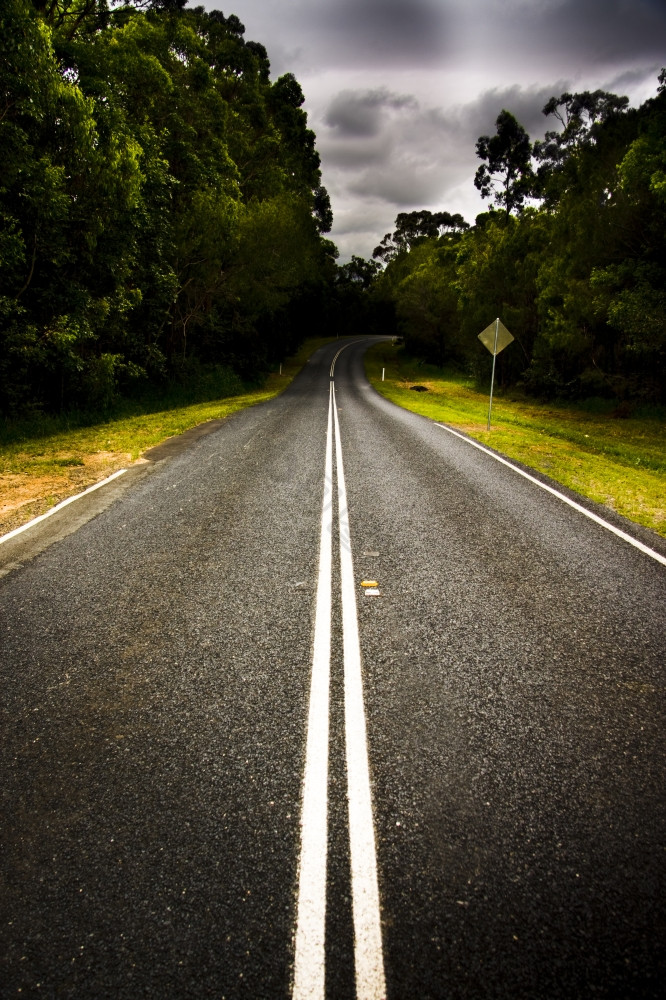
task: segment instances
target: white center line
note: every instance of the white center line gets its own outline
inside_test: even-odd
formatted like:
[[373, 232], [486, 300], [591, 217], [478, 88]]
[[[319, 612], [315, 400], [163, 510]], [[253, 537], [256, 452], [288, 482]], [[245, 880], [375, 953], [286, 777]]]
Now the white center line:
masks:
[[325, 993], [325, 927], [326, 905], [328, 740], [331, 621], [333, 497], [332, 484], [332, 426], [333, 388], [330, 384], [323, 502], [322, 511], [313, 657], [301, 824], [301, 846], [295, 950], [294, 981], [293, 1000], [323, 1000]]
[[339, 517], [341, 583], [344, 661], [345, 725], [353, 915], [355, 947], [356, 1000], [383, 1000], [386, 994], [382, 945], [375, 842], [369, 772], [355, 586], [347, 502], [338, 415], [334, 404], [334, 411]]
[[329, 372], [331, 380], [334, 376], [335, 365], [337, 360], [343, 351], [354, 344], [363, 342], [360, 340], [356, 340], [358, 341], [351, 342], [344, 345], [340, 348], [334, 357], [331, 364]]
[[348, 782], [347, 786], [356, 992], [357, 1000], [384, 1000], [386, 994], [375, 844], [354, 575], [339, 423], [337, 414], [334, 383], [330, 381], [324, 489], [322, 512], [314, 642], [301, 822], [301, 845], [295, 942], [293, 1000], [324, 1000], [326, 983], [325, 938], [326, 910], [330, 660], [332, 613], [333, 444], [335, 440], [339, 527], [344, 673], [345, 741]]

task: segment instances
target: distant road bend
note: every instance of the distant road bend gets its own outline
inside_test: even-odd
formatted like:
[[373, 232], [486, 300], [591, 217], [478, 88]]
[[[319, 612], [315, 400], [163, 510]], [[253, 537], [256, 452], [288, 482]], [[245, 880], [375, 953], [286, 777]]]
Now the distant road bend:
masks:
[[665, 792], [666, 543], [541, 478], [512, 468], [465, 438], [394, 406], [371, 390], [362, 370], [369, 338], [349, 338], [320, 349], [281, 397], [235, 415], [195, 443], [91, 494], [0, 546], [1, 786], [3, 791], [0, 997], [352, 1000], [529, 1000], [588, 997], [657, 998], [666, 976]]

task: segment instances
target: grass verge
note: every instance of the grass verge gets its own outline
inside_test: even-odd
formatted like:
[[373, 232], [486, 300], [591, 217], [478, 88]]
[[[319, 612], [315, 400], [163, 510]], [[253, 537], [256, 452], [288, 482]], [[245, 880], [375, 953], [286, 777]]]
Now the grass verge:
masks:
[[306, 341], [295, 355], [282, 364], [282, 374], [271, 373], [261, 387], [236, 395], [184, 405], [165, 405], [164, 409], [155, 408], [154, 401], [141, 413], [141, 404], [132, 404], [132, 413], [105, 420], [90, 426], [67, 428], [65, 420], [54, 419], [21, 427], [9, 424], [4, 427], [4, 440], [0, 442], [0, 536], [45, 512], [60, 501], [81, 491], [120, 469], [141, 461], [143, 453], [152, 447], [201, 423], [225, 417], [239, 410], [274, 398], [285, 389], [316, 349], [334, 338], [311, 338]]
[[[496, 393], [493, 402], [491, 430], [487, 432], [488, 395], [478, 391], [469, 378], [422, 364], [405, 356], [402, 350], [387, 342], [373, 346], [366, 354], [366, 372], [371, 383], [381, 394], [402, 407], [460, 430], [476, 440], [546, 475], [567, 487], [666, 537], [666, 472], [665, 425], [662, 419], [637, 418], [617, 419], [604, 412], [596, 412], [571, 404], [539, 404], [531, 400]], [[427, 392], [412, 391], [414, 385], [426, 386]], [[382, 367], [387, 371], [382, 383]]]

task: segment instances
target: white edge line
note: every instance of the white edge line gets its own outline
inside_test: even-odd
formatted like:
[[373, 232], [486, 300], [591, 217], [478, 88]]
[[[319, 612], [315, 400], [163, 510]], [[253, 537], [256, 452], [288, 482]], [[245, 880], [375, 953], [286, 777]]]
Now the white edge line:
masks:
[[334, 404], [335, 437], [338, 487], [341, 585], [344, 663], [345, 717], [345, 736], [347, 771], [350, 849], [356, 992], [357, 1000], [382, 1000], [386, 996], [375, 841], [370, 783], [355, 586], [339, 423], [336, 408]]
[[445, 425], [435, 422], [435, 425], [476, 448], [519, 474], [545, 491], [556, 497], [576, 510], [657, 561], [666, 566], [666, 558], [657, 552], [587, 509], [560, 492], [549, 486], [520, 468], [479, 443]]
[[67, 498], [56, 505], [43, 514], [37, 517], [0, 537], [0, 544], [14, 537], [24, 531], [34, 526], [57, 512], [69, 504], [98, 489], [127, 472], [127, 469], [121, 469], [111, 475], [103, 480], [89, 487], [82, 492], [73, 496]]
[[333, 435], [332, 424], [333, 395], [331, 383], [329, 403], [316, 605], [314, 639], [301, 820], [301, 839], [294, 963], [293, 1000], [325, 1000], [325, 919], [326, 915], [328, 742], [332, 590], [332, 541], [333, 519], [332, 448]]

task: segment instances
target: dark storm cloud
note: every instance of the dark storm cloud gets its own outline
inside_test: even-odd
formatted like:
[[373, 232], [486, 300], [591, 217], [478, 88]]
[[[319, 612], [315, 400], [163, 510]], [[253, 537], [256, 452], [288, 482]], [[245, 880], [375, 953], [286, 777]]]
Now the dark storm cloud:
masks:
[[346, 189], [355, 195], [372, 196], [400, 207], [429, 204], [463, 181], [474, 167], [476, 141], [481, 134], [494, 134], [496, 119], [502, 109], [510, 110], [534, 139], [554, 124], [543, 116], [542, 109], [551, 96], [560, 94], [566, 87], [566, 81], [559, 81], [555, 86], [524, 88], [516, 86], [488, 90], [471, 103], [445, 110], [421, 105], [414, 96], [392, 93], [385, 89], [366, 91], [344, 91], [333, 98], [324, 118], [327, 128], [319, 132], [318, 145], [327, 166], [347, 175]]
[[315, 65], [374, 69], [441, 67], [445, 62], [460, 66], [486, 62], [489, 74], [499, 70], [504, 80], [513, 67], [529, 66], [536, 70], [547, 68], [549, 74], [562, 76], [608, 66], [666, 59], [666, 3], [662, 0], [469, 0], [465, 5], [449, 0], [298, 0], [285, 8], [285, 20], [298, 40], [300, 56], [313, 69]]
[[488, 27], [498, 48], [533, 63], [535, 56], [550, 67], [560, 62], [563, 74], [575, 69], [586, 71], [601, 66], [659, 59], [666, 53], [666, 4], [661, 0], [544, 0], [533, 2], [507, 0], [503, 3], [487, 5]]
[[[420, 209], [461, 211], [470, 223], [485, 207], [473, 185], [474, 173], [479, 164], [474, 148], [480, 134], [494, 134], [496, 117], [506, 108], [519, 120], [533, 141], [558, 124], [554, 118], [543, 115], [542, 109], [551, 97], [581, 89], [573, 79], [564, 78], [543, 86], [521, 87], [517, 85], [489, 88], [469, 102], [446, 108], [428, 106], [411, 95], [377, 91], [347, 91], [332, 100], [327, 119], [328, 127], [319, 130], [319, 145], [340, 211], [337, 215], [334, 236], [345, 256], [362, 248], [367, 256], [383, 233], [391, 229], [397, 211]], [[623, 94], [624, 87], [644, 83], [646, 71], [629, 71], [618, 76], [598, 79], [599, 88]], [[358, 122], [350, 128], [346, 116], [369, 106], [376, 115], [363, 135]]]
[[649, 97], [655, 95], [658, 85], [658, 77], [661, 70], [666, 64], [666, 50], [662, 55], [662, 59], [655, 61], [649, 69], [629, 70], [610, 77], [607, 83], [602, 84], [600, 88], [620, 95], [640, 89], [646, 89], [650, 91]]
[[431, 129], [426, 122], [429, 111], [421, 108], [415, 97], [391, 92], [385, 88], [361, 91], [343, 91], [333, 98], [324, 117], [326, 129], [320, 130], [318, 145], [326, 162], [348, 177], [345, 183], [348, 190], [356, 194], [370, 194], [375, 198], [402, 205], [405, 200], [404, 189], [412, 191], [408, 198], [431, 196], [432, 179], [430, 146], [432, 141]]
[[320, 40], [334, 63], [373, 65], [382, 64], [387, 65], [421, 64], [440, 61], [446, 49], [447, 37], [446, 5], [428, 0], [339, 0], [328, 3], [313, 13], [314, 20], [323, 34]]
[[546, 130], [558, 130], [560, 126], [554, 116], [543, 115], [543, 108], [551, 97], [558, 97], [566, 92], [574, 93], [589, 89], [598, 89], [624, 96], [626, 92], [646, 84], [655, 94], [658, 85], [656, 64], [648, 70], [629, 70], [605, 79], [600, 77], [592, 88], [579, 85], [572, 79], [563, 78], [545, 86], [521, 87], [517, 85], [485, 91], [472, 102], [459, 109], [446, 112], [445, 117], [453, 116], [459, 120], [461, 130], [466, 132], [470, 140], [484, 134], [494, 134], [496, 119], [501, 110], [506, 109], [514, 115], [533, 140], [542, 138]]
[[348, 90], [337, 95], [330, 104], [325, 117], [326, 124], [336, 129], [338, 135], [353, 137], [372, 137], [379, 133], [387, 110], [417, 106], [416, 99], [408, 95], [391, 94], [386, 88], [379, 88], [374, 90], [359, 92]]
[[502, 110], [507, 110], [515, 117], [532, 138], [541, 138], [546, 129], [552, 129], [557, 124], [554, 119], [545, 117], [541, 111], [551, 97], [558, 96], [568, 89], [569, 81], [561, 80], [554, 84], [543, 87], [524, 88], [517, 85], [501, 88], [494, 88], [483, 93], [473, 102], [456, 111], [455, 116], [459, 121], [461, 132], [465, 132], [475, 150], [476, 139], [483, 134], [495, 134], [495, 121]]
[[543, 41], [545, 46], [553, 45], [564, 53], [580, 54], [594, 63], [604, 64], [663, 56], [666, 52], [666, 3], [649, 0], [565, 0], [563, 4], [549, 8], [544, 19], [544, 28], [547, 34]]
[[263, 42], [268, 49], [274, 79], [283, 72], [294, 72], [303, 86], [308, 112], [322, 159], [323, 181], [331, 195], [335, 217], [332, 238], [339, 242], [343, 259], [351, 253], [368, 253], [393, 223], [397, 211], [424, 208], [460, 211], [470, 222], [485, 206], [472, 182], [479, 163], [474, 148], [479, 135], [495, 133], [495, 120], [503, 107], [512, 112], [534, 141], [558, 124], [541, 113], [550, 96], [596, 88], [628, 95], [636, 105], [656, 92], [658, 69], [666, 64], [666, 0], [342, 0], [237, 0], [228, 7], [217, 0], [202, 0], [209, 8], [223, 6], [227, 14], [234, 11], [247, 26], [247, 37]]

